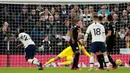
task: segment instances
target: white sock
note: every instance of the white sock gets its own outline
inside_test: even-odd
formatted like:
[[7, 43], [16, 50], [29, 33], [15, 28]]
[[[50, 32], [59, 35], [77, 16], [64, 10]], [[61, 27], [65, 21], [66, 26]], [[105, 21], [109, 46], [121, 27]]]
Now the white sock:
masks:
[[90, 68], [93, 68], [94, 62], [94, 57], [92, 56], [90, 56]]
[[109, 68], [109, 60], [107, 55], [104, 56], [104, 57], [106, 65], [107, 65], [107, 68]]
[[38, 59], [34, 57], [33, 60], [38, 61]]
[[33, 59], [28, 59], [28, 62], [32, 64], [36, 64], [38, 65], [41, 64], [37, 61]]

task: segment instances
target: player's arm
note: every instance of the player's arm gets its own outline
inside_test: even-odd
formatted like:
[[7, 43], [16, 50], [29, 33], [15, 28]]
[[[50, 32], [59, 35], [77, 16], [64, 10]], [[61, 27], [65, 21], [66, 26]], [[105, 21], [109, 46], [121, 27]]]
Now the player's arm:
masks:
[[70, 38], [72, 41], [73, 44], [75, 42], [73, 38], [73, 29], [70, 29], [69, 32]]
[[22, 42], [21, 44], [17, 45], [16, 48], [24, 47], [23, 46]]
[[83, 45], [81, 48], [81, 49], [86, 56], [90, 57], [90, 55], [85, 49]]
[[112, 32], [112, 28], [111, 30], [112, 27], [109, 26], [107, 32], [108, 32], [106, 36], [107, 39], [109, 36], [111, 36]]
[[[23, 46], [22, 42], [21, 44], [17, 45], [16, 48], [24, 47]], [[20, 40], [22, 37], [23, 36], [19, 34], [17, 38], [17, 40]]]
[[86, 31], [84, 38], [84, 42], [86, 43], [88, 36], [89, 32], [90, 34], [90, 28], [92, 27], [89, 26]]
[[102, 35], [105, 41], [106, 41], [105, 29], [103, 25], [102, 30]]

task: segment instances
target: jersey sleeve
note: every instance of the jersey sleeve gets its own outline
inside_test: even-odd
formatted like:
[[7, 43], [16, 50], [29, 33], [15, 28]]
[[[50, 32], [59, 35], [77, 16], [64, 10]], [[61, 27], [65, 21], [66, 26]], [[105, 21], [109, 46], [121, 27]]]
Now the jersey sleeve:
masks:
[[18, 34], [18, 39], [20, 39], [21, 35], [22, 34]]
[[105, 40], [106, 40], [105, 29], [104, 25], [103, 27], [102, 25], [102, 35], [104, 39]]
[[112, 31], [112, 24], [110, 23], [107, 28], [107, 32], [108, 30]]
[[87, 29], [84, 37], [84, 41], [86, 41], [88, 37], [89, 32], [90, 34], [91, 24]]

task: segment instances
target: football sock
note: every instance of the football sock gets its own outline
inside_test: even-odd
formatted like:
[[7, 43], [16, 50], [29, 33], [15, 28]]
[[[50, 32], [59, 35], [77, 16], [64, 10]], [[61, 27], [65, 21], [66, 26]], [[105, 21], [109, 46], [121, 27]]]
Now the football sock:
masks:
[[66, 62], [61, 62], [60, 65], [67, 65], [71, 64], [71, 61], [64, 61]]
[[51, 59], [47, 62], [44, 64], [46, 65], [51, 63], [54, 62], [54, 58]]
[[90, 68], [93, 68], [94, 62], [94, 57], [92, 56], [90, 56], [90, 62], [89, 60], [90, 64]]
[[73, 58], [73, 63], [72, 68], [78, 68], [78, 64], [79, 58], [80, 53], [76, 53], [74, 59]]
[[102, 54], [98, 55], [97, 54], [98, 61], [100, 65], [99, 68], [103, 68], [103, 66], [104, 58]]
[[33, 59], [36, 61], [38, 61], [38, 59], [34, 57]]
[[105, 55], [104, 58], [107, 68], [109, 68], [109, 60], [107, 55]]
[[41, 64], [37, 61], [33, 59], [28, 59], [28, 62], [32, 64], [36, 64], [38, 65]]
[[116, 65], [116, 64], [113, 60], [109, 54], [108, 56], [109, 60], [113, 66], [114, 68]]

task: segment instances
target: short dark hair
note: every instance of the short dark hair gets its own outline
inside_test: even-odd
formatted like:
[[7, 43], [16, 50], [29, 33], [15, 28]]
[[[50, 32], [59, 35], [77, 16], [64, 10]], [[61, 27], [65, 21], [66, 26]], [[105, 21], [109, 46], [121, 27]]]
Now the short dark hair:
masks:
[[97, 20], [98, 18], [98, 16], [93, 16], [93, 20]]
[[98, 16], [99, 21], [102, 21], [103, 20], [103, 16]]
[[25, 32], [24, 29], [19, 29], [19, 33]]
[[129, 31], [130, 29], [130, 24], [128, 27]]
[[113, 18], [111, 14], [107, 16], [107, 20], [109, 21], [113, 21]]

